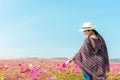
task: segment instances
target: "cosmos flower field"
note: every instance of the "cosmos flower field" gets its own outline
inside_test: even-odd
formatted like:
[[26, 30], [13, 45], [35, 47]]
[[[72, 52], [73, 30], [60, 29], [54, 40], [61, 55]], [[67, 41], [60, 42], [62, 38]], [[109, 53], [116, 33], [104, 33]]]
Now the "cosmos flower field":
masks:
[[[66, 66], [67, 65], [62, 65], [64, 64], [66, 60], [56, 59], [52, 59], [36, 58], [27, 58], [23, 59], [23, 58], [21, 59], [0, 59], [0, 80], [84, 80], [82, 73], [79, 67], [80, 66], [78, 66], [73, 62]], [[110, 71], [107, 75], [107, 80], [120, 80], [120, 63], [110, 62]]]

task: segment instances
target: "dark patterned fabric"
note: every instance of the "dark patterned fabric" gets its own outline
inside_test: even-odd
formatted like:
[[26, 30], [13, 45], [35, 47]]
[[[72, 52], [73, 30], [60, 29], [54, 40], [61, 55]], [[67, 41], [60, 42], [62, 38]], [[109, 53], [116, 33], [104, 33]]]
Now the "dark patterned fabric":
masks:
[[79, 65], [82, 69], [86, 70], [86, 71], [97, 79], [104, 80], [101, 78], [105, 77], [107, 71], [108, 73], [109, 69], [109, 60], [107, 51], [106, 44], [99, 39], [94, 39], [91, 37], [86, 37], [86, 38], [83, 45], [82, 46], [79, 51], [75, 56], [75, 63]]

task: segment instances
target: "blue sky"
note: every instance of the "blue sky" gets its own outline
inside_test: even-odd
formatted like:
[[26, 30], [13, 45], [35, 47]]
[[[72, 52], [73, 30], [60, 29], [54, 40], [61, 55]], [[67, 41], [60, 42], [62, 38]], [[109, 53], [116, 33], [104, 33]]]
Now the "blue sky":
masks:
[[120, 9], [119, 11], [120, 5], [120, 1], [118, 0], [113, 1], [107, 0], [98, 0], [100, 1], [92, 0], [0, 0], [0, 58], [15, 58], [36, 57], [45, 58], [62, 57], [66, 57], [70, 58], [75, 55], [80, 48], [83, 42], [85, 37], [83, 33], [78, 31], [79, 30], [84, 22], [89, 22], [87, 21], [93, 22], [96, 27], [96, 29], [104, 38], [107, 44], [110, 59], [111, 58], [120, 58], [120, 42], [119, 44], [120, 38], [119, 36], [120, 32]]

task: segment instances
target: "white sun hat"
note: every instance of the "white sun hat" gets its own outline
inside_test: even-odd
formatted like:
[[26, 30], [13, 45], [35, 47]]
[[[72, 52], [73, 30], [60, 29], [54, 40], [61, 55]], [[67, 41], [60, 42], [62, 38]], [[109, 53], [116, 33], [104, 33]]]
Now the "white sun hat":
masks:
[[95, 26], [90, 22], [85, 22], [83, 25], [82, 29], [79, 30], [81, 31], [90, 30], [94, 30], [95, 28]]

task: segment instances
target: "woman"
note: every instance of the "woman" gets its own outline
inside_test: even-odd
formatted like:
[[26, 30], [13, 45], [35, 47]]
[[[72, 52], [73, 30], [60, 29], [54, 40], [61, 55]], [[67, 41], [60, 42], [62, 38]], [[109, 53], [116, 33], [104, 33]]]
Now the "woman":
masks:
[[92, 79], [93, 77], [96, 78], [98, 80], [105, 80], [106, 74], [109, 70], [109, 60], [108, 56], [107, 49], [105, 42], [101, 35], [96, 31], [94, 25], [92, 23], [88, 22], [87, 22], [83, 24], [83, 28], [80, 30], [83, 31], [86, 36], [86, 38], [82, 46], [77, 54], [70, 60], [69, 59], [69, 64], [72, 60], [73, 61], [77, 64], [79, 65], [82, 70], [85, 80], [94, 80]]

